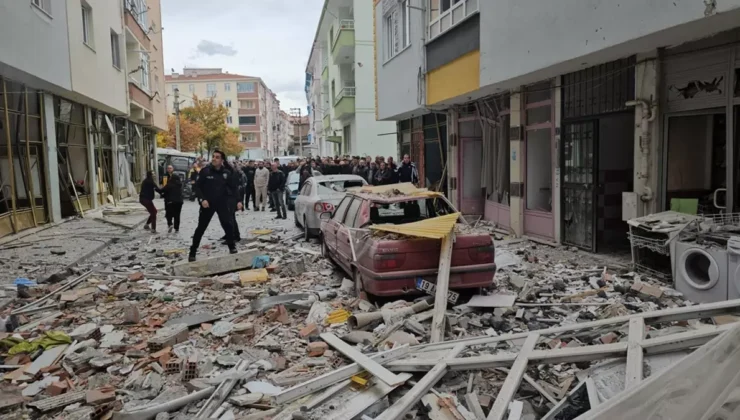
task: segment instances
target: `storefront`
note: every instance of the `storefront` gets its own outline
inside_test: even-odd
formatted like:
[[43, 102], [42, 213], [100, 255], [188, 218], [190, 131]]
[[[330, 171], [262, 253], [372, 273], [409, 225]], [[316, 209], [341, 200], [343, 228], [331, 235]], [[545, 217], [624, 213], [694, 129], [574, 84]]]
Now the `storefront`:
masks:
[[0, 237], [49, 222], [49, 204], [45, 175], [46, 162], [42, 117], [43, 109], [42, 94], [31, 88], [0, 76]]
[[635, 121], [634, 110], [626, 105], [635, 97], [635, 57], [630, 57], [561, 76], [562, 120], [560, 157], [561, 193], [561, 243], [596, 252], [606, 252], [629, 247], [627, 225], [622, 219], [622, 192], [633, 191], [634, 139]]
[[738, 128], [740, 116], [740, 31], [736, 30], [675, 48], [664, 50], [661, 57], [662, 77], [661, 89], [662, 129], [660, 201], [660, 208], [665, 210], [679, 208], [683, 211], [702, 214], [733, 213], [740, 211], [740, 134]]
[[90, 128], [93, 139], [94, 153], [96, 189], [98, 197], [98, 201], [101, 205], [108, 202], [107, 196], [113, 191], [113, 179], [112, 138], [111, 132], [115, 132], [114, 117], [97, 110], [91, 111], [92, 119]]

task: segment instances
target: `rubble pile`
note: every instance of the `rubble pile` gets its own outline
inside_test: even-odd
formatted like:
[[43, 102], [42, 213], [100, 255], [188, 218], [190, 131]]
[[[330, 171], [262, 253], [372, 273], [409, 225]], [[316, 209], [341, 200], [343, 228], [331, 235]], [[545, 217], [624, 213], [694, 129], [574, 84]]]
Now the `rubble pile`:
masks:
[[[130, 242], [129, 252], [105, 253], [99, 256], [111, 264], [90, 263], [77, 266], [71, 276], [56, 283], [26, 284], [7, 290], [2, 320], [6, 333], [0, 333], [1, 374], [0, 411], [2, 415], [52, 419], [110, 418], [119, 419], [211, 418], [230, 419], [324, 419], [380, 418], [483, 419], [486, 413], [497, 410], [497, 397], [508, 391], [515, 400], [506, 410], [518, 412], [522, 419], [539, 419], [559, 405], [568, 405], [564, 412], [581, 413], [588, 409], [582, 378], [596, 377], [592, 361], [559, 359], [528, 365], [520, 387], [508, 390], [509, 372], [518, 369], [516, 360], [529, 344], [529, 332], [685, 306], [678, 292], [616, 266], [608, 267], [577, 252], [513, 240], [498, 247], [496, 288], [462, 296], [459, 303], [448, 305], [444, 342], [430, 343], [433, 296], [418, 296], [414, 299], [372, 302], [355, 298], [354, 283], [322, 256], [316, 245], [271, 234], [269, 229], [255, 236], [240, 253], [227, 258], [249, 258], [251, 268], [232, 270], [221, 260], [213, 270], [224, 273], [210, 276], [181, 274], [210, 265], [206, 259], [198, 267], [179, 262], [186, 250], [168, 249], [161, 243]], [[560, 351], [589, 345], [617, 344], [629, 339], [629, 326], [623, 323], [540, 336], [529, 348]], [[699, 328], [697, 323], [680, 325], [660, 324], [667, 334]], [[403, 406], [405, 417], [393, 417], [393, 410]], [[435, 371], [435, 381], [415, 391]], [[660, 337], [661, 329], [652, 328], [649, 337]]]

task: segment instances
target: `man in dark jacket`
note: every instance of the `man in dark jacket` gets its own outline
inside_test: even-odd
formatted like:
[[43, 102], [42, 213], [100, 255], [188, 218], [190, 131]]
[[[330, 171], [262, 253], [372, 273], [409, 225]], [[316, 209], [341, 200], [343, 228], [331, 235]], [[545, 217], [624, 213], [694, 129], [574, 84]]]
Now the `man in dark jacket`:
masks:
[[415, 167], [414, 163], [412, 163], [408, 154], [404, 154], [403, 161], [400, 167], [399, 166], [397, 172], [398, 178], [398, 182], [403, 183], [409, 183], [418, 184], [419, 181], [417, 168]]
[[243, 205], [242, 198], [237, 196], [239, 179], [230, 167], [225, 166], [225, 154], [219, 150], [215, 150], [212, 155], [211, 164], [201, 170], [196, 185], [197, 196], [202, 199], [198, 223], [190, 250], [189, 261], [195, 261], [197, 251], [200, 245], [201, 240], [214, 214], [217, 214], [226, 236], [226, 242], [232, 255], [237, 252], [234, 240], [234, 228], [232, 224], [232, 212], [229, 205], [232, 200], [237, 199], [237, 209], [241, 209]]
[[379, 170], [376, 172], [374, 181], [375, 181], [373, 185], [388, 185], [392, 183], [392, 175], [391, 171], [387, 167], [385, 162], [381, 162]]
[[284, 195], [286, 180], [285, 174], [279, 170], [277, 163], [272, 163], [271, 171], [268, 183], [268, 191], [275, 205], [277, 213], [276, 219], [287, 219], [287, 211], [284, 199]]
[[244, 204], [245, 209], [249, 210], [248, 206], [249, 202], [251, 196], [253, 203], [253, 208], [257, 209], [255, 190], [254, 182], [255, 172], [254, 160], [249, 160], [248, 162], [242, 169], [246, 177], [246, 182]]
[[172, 232], [174, 226], [175, 232], [179, 232], [180, 220], [181, 212], [183, 204], [183, 183], [180, 177], [169, 169], [173, 166], [168, 166], [168, 178], [167, 183], [162, 189], [162, 194], [164, 198], [166, 211], [165, 216], [168, 227], [168, 232]]

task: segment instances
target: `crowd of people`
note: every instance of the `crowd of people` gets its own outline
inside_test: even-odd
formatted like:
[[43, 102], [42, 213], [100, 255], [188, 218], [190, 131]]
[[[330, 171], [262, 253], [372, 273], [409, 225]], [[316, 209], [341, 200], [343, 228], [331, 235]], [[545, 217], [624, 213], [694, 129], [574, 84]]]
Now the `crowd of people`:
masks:
[[187, 175], [187, 181], [180, 179], [171, 166], [166, 167], [166, 181], [161, 187], [155, 182], [153, 172], [149, 171], [141, 187], [140, 202], [150, 213], [144, 228], [156, 233], [157, 208], [152, 204], [157, 192], [165, 199], [165, 215], [169, 231], [179, 231], [185, 181], [189, 184], [191, 201], [198, 199], [200, 206], [198, 225], [194, 233], [188, 261], [194, 261], [203, 235], [214, 215], [218, 217], [225, 234], [223, 238], [231, 253], [236, 253], [235, 242], [240, 241], [241, 237], [235, 212], [249, 210], [250, 198], [253, 211], [271, 211], [277, 213], [276, 219], [287, 219], [287, 211], [284, 197], [289, 174], [295, 170], [299, 175], [299, 190], [307, 179], [318, 174], [325, 175], [350, 174], [360, 176], [371, 185], [385, 185], [408, 182], [418, 184], [418, 171], [407, 154], [399, 166], [393, 158], [348, 156], [301, 159], [283, 164], [276, 157], [272, 162], [260, 160], [237, 160], [229, 162], [222, 151], [214, 150], [210, 163], [201, 158], [197, 159]]

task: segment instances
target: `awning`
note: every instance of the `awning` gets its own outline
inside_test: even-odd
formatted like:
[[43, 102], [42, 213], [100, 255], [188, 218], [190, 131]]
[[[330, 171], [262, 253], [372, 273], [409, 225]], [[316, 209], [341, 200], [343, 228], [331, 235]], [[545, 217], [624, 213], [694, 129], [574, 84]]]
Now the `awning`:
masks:
[[442, 239], [451, 233], [460, 215], [459, 213], [455, 213], [405, 224], [395, 225], [391, 224], [373, 225], [368, 228], [372, 230], [394, 233], [410, 236], [434, 239]]
[[340, 136], [328, 136], [326, 139], [327, 142], [329, 142], [341, 144], [342, 142], [342, 137]]

